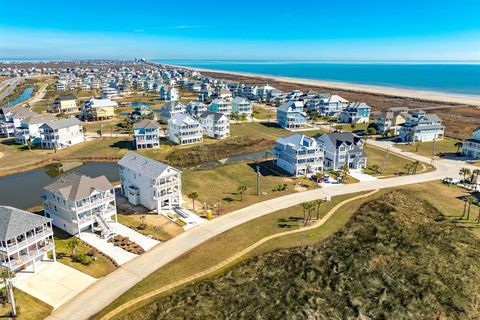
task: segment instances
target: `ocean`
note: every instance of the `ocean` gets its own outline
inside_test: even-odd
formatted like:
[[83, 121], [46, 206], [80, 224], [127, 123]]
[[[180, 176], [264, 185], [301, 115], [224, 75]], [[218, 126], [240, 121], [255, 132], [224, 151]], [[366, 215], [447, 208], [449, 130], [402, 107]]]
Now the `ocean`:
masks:
[[441, 63], [419, 62], [391, 63], [341, 62], [337, 63], [329, 62], [276, 61], [219, 60], [152, 60], [156, 62], [169, 64], [227, 71], [253, 73], [265, 75], [280, 76], [350, 83], [422, 90], [471, 95], [480, 95], [480, 63], [450, 62]]

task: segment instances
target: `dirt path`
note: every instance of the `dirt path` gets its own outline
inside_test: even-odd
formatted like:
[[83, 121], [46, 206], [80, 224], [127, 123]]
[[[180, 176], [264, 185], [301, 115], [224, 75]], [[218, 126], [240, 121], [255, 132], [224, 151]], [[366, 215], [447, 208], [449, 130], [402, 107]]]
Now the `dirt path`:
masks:
[[264, 238], [253, 244], [229, 258], [216, 265], [205, 270], [178, 281], [172, 283], [136, 298], [135, 298], [111, 311], [100, 319], [102, 320], [107, 320], [111, 319], [118, 314], [128, 308], [138, 303], [175, 288], [210, 274], [224, 267], [248, 253], [266, 242], [276, 238], [296, 233], [308, 231], [320, 227], [340, 208], [347, 203], [366, 197], [368, 197], [378, 192], [378, 189], [368, 193], [344, 200], [335, 206], [321, 219], [312, 224], [312, 225], [294, 230], [277, 233]]

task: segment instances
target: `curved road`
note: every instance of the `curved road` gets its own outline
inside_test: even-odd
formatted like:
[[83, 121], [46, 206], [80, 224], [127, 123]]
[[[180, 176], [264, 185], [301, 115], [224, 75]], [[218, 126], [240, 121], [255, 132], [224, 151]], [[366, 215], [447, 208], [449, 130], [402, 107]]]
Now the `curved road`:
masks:
[[[378, 189], [388, 188], [437, 180], [447, 177], [459, 177], [458, 170], [464, 166], [472, 169], [479, 168], [466, 164], [463, 160], [436, 160], [435, 166], [437, 170], [427, 173], [361, 182], [354, 184], [333, 186], [289, 195], [257, 203], [248, 207], [235, 211], [193, 228], [137, 257], [105, 277], [99, 280], [90, 287], [58, 309], [54, 310], [48, 319], [60, 319], [64, 320], [71, 319], [87, 319], [99, 312], [111, 303], [122, 294], [156, 270], [204, 242], [239, 225], [267, 214], [305, 202], [329, 196], [334, 196]], [[384, 148], [389, 148], [391, 152], [400, 152], [387, 142], [370, 141], [371, 144]], [[420, 161], [429, 163], [431, 159], [406, 152], [401, 154]]]
[[[14, 78], [10, 78], [6, 80], [5, 80], [1, 83], [0, 84], [0, 100], [4, 99], [6, 97], [13, 92], [16, 87], [24, 80], [24, 78], [18, 77]], [[6, 87], [7, 87], [3, 92], [2, 90]]]

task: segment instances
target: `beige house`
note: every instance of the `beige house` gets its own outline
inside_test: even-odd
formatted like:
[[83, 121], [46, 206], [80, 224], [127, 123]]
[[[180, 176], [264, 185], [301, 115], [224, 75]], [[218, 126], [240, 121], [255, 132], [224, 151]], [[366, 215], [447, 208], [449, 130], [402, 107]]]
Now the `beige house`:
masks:
[[72, 95], [67, 95], [69, 96], [61, 96], [57, 97], [54, 101], [53, 110], [56, 113], [75, 113], [79, 111], [79, 107], [77, 105], [77, 97], [76, 97]]
[[109, 99], [100, 99], [90, 98], [84, 105], [82, 111], [82, 119], [96, 121], [110, 119], [115, 116], [115, 110], [118, 106], [117, 102], [113, 101]]

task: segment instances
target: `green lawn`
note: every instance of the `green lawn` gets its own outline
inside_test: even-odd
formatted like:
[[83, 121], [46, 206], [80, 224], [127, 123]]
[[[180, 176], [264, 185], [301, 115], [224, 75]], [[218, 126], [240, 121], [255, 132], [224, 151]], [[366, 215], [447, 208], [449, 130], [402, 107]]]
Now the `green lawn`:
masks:
[[[62, 230], [54, 227], [55, 246], [57, 261], [90, 275], [96, 278], [100, 278], [114, 271], [116, 268], [112, 261], [99, 252], [95, 252], [94, 257], [94, 261], [88, 266], [73, 261], [71, 256], [72, 252], [67, 245], [69, 240], [73, 237]], [[77, 255], [81, 253], [86, 254], [92, 249], [81, 241], [76, 250]]]
[[231, 125], [231, 136], [244, 136], [249, 135], [263, 138], [274, 141], [280, 137], [292, 135], [296, 133], [304, 133], [305, 135], [312, 136], [323, 133], [325, 132], [321, 130], [307, 130], [296, 132], [292, 132], [284, 129], [280, 127], [275, 123], [255, 123], [251, 122], [249, 123], [235, 124]]
[[[179, 234], [183, 232], [182, 228], [171, 222], [166, 218], [160, 215], [156, 214], [144, 214], [146, 215], [136, 214], [126, 214], [118, 213], [117, 217], [119, 222], [120, 223], [125, 225], [147, 236], [151, 236], [155, 239], [161, 241], [166, 241]], [[141, 223], [141, 218], [143, 215], [145, 218], [146, 229], [138, 229]]]
[[[420, 142], [422, 143], [400, 144], [396, 146], [404, 151], [417, 153], [417, 154], [428, 157], [431, 157], [434, 151], [433, 149], [434, 143], [432, 142]], [[449, 138], [444, 138], [443, 140], [439, 140], [435, 142], [435, 154], [437, 157], [440, 153], [447, 154], [455, 154], [457, 151], [457, 147], [454, 145], [458, 142], [463, 142], [460, 140]]]
[[276, 108], [275, 110], [271, 109], [267, 109], [258, 105], [259, 104], [253, 104], [253, 116], [257, 119], [265, 120], [266, 119], [275, 120], [276, 118]]
[[[186, 254], [180, 257], [153, 273], [117, 299], [107, 308], [97, 315], [94, 319], [99, 319], [101, 315], [134, 298], [204, 270], [217, 264], [261, 239], [269, 235], [291, 229], [298, 228], [301, 224], [302, 210], [299, 205], [269, 214], [239, 226], [207, 241]], [[242, 261], [253, 256], [274, 250], [317, 243], [327, 238], [345, 225], [353, 214], [363, 203], [376, 198], [392, 189], [385, 189], [371, 196], [353, 201], [342, 206], [325, 224], [318, 228], [304, 232], [288, 235], [265, 243], [241, 259]], [[463, 201], [459, 198], [467, 193], [463, 189], [455, 187], [449, 187], [438, 181], [406, 186], [398, 189], [410, 190], [416, 192], [422, 197], [429, 201], [445, 215], [453, 219], [457, 218], [463, 211]], [[321, 217], [338, 203], [358, 194], [353, 194], [335, 197], [321, 207]], [[134, 310], [150, 303], [158, 297], [154, 297], [136, 305]], [[241, 261], [236, 261], [224, 269], [208, 276], [212, 278]], [[467, 225], [468, 229], [480, 236], [480, 227], [474, 223], [474, 229]], [[124, 312], [114, 319], [122, 319], [128, 313]]]
[[[17, 307], [17, 317], [14, 319], [23, 320], [42, 320], [49, 316], [53, 309], [51, 306], [18, 289], [14, 288], [14, 294]], [[7, 319], [12, 309], [10, 304], [4, 305], [6, 306], [0, 305], [0, 317]]]
[[[260, 185], [261, 195], [256, 195], [256, 162], [243, 162], [239, 163], [221, 166], [209, 170], [187, 171], [182, 174], [182, 181], [183, 194], [187, 195], [192, 192], [196, 192], [200, 195], [197, 201], [197, 208], [200, 208], [204, 202], [210, 207], [220, 204], [220, 213], [226, 213], [252, 204], [261, 201], [291, 193], [296, 191], [295, 183], [302, 183], [313, 188], [313, 184], [300, 178], [295, 179], [288, 177], [279, 176], [279, 174], [286, 174], [280, 169], [275, 167], [271, 162], [259, 163], [261, 172]], [[240, 185], [244, 185], [248, 187], [241, 202], [237, 189]], [[286, 184], [288, 190], [282, 191], [274, 191], [278, 186]]]

